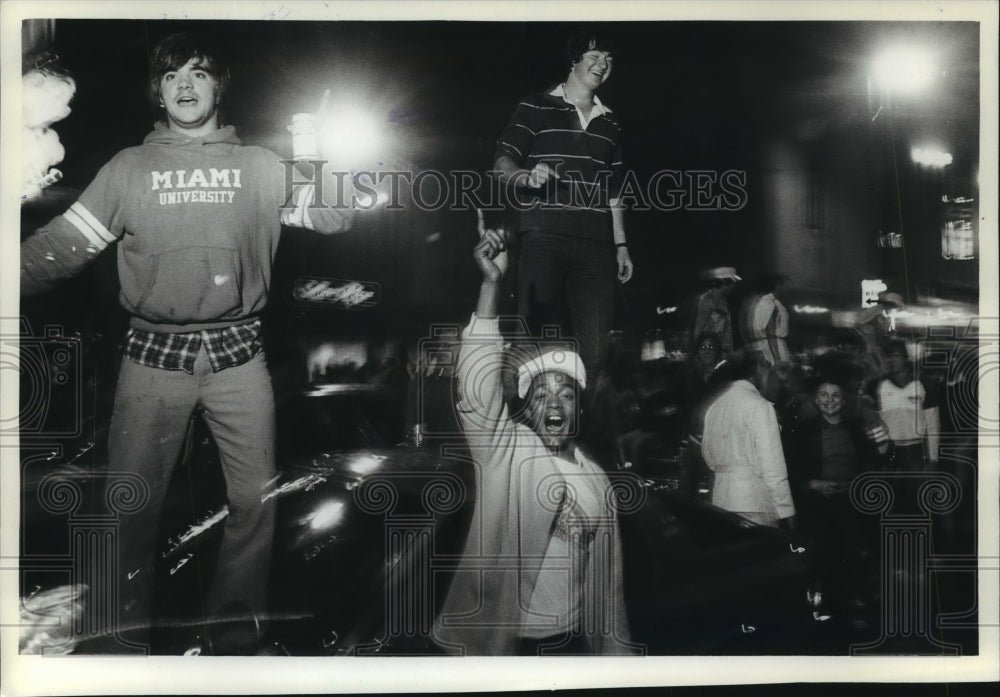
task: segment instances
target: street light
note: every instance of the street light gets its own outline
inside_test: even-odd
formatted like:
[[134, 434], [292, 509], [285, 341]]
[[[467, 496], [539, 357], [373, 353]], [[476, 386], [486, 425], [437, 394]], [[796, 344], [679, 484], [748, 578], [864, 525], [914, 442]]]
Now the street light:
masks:
[[330, 109], [322, 117], [320, 128], [320, 151], [341, 166], [354, 166], [378, 154], [382, 145], [378, 118], [368, 111], [352, 105], [342, 105]]
[[937, 69], [934, 53], [927, 49], [909, 45], [898, 45], [885, 49], [874, 58], [867, 81], [869, 113], [873, 113], [871, 121], [875, 121], [884, 109], [892, 109], [895, 99], [911, 97], [922, 92], [933, 82]]
[[872, 77], [880, 90], [889, 94], [910, 95], [920, 92], [934, 80], [935, 68], [933, 57], [929, 51], [914, 46], [898, 46], [884, 50], [873, 62]]

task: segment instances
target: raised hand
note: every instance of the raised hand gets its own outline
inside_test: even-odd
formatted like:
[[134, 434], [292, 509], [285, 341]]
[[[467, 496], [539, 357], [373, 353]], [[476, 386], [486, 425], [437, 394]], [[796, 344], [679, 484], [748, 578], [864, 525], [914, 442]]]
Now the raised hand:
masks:
[[482, 210], [477, 208], [478, 230], [480, 240], [474, 249], [473, 256], [483, 275], [485, 281], [497, 283], [503, 278], [508, 266], [508, 255], [505, 235], [503, 229], [486, 229]]

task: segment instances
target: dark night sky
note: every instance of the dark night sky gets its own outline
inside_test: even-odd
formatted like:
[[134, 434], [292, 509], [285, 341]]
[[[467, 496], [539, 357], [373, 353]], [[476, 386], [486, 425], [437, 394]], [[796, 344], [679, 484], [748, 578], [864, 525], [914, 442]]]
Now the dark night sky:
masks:
[[[218, 39], [229, 53], [235, 71], [226, 112], [244, 140], [288, 154], [291, 141], [284, 128], [293, 112], [314, 111], [325, 88], [348, 91], [391, 116], [386, 130], [393, 143], [393, 156], [417, 168], [486, 170], [491, 166], [495, 140], [520, 95], [561, 82], [566, 76], [565, 41], [573, 28], [569, 23], [479, 22], [211, 22], [58, 20], [54, 45], [78, 81], [72, 116], [56, 125], [66, 149], [64, 185], [82, 187], [117, 150], [140, 142], [155, 118], [146, 97], [148, 51], [160, 38], [175, 31], [193, 29]], [[623, 121], [625, 162], [644, 181], [657, 170], [746, 170], [748, 203], [740, 212], [632, 212], [626, 222], [638, 272], [623, 292], [624, 303], [638, 306], [690, 286], [700, 265], [732, 264], [751, 271], [768, 267], [757, 251], [763, 216], [756, 186], [762, 174], [761, 148], [768, 138], [818, 119], [837, 128], [862, 128], [867, 120], [866, 68], [880, 42], [900, 35], [931, 42], [947, 58], [946, 92], [917, 108], [912, 124], [945, 132], [974, 154], [978, 124], [978, 27], [975, 23], [625, 22], [608, 26], [618, 46], [613, 74], [600, 95]], [[467, 261], [474, 234], [474, 214], [441, 212], [386, 221], [369, 215], [352, 236], [335, 240], [307, 240], [298, 252], [333, 277], [368, 273], [384, 283], [390, 311], [395, 297], [407, 300], [395, 309], [437, 308], [445, 315], [467, 306], [474, 270]], [[418, 248], [430, 232], [442, 232], [440, 243]]]
[[[410, 22], [206, 22], [62, 20], [56, 26], [56, 47], [78, 79], [75, 115], [59, 126], [67, 143], [84, 134], [89, 150], [116, 151], [144, 135], [152, 118], [144, 93], [149, 48], [170, 32], [192, 28], [216, 38], [225, 46], [235, 67], [229, 116], [253, 142], [283, 137], [283, 128], [292, 112], [314, 109], [323, 89], [347, 86], [376, 104], [390, 106], [406, 136], [414, 136], [414, 159], [422, 165], [485, 167], [490, 163], [494, 140], [519, 95], [551, 85], [565, 78], [564, 44], [573, 27], [570, 23]], [[626, 124], [628, 163], [641, 171], [671, 167], [746, 166], [749, 156], [740, 151], [765, 130], [783, 125], [777, 102], [789, 96], [824, 93], [845, 108], [865, 106], [846, 103], [864, 94], [864, 71], [882, 38], [912, 35], [946, 49], [950, 79], [962, 79], [962, 88], [978, 83], [976, 25], [966, 23], [934, 24], [743, 22], [631, 22], [608, 26], [618, 45], [614, 73], [601, 94]], [[966, 91], [964, 100], [973, 102], [977, 94]]]

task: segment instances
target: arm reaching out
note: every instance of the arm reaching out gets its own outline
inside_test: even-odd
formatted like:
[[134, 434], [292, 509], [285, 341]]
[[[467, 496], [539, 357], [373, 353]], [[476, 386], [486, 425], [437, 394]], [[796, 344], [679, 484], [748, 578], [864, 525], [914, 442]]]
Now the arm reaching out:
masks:
[[502, 230], [486, 229], [481, 211], [478, 211], [478, 229], [480, 239], [473, 252], [473, 257], [483, 276], [475, 313], [469, 325], [463, 332], [457, 370], [456, 409], [461, 427], [478, 463], [495, 462], [494, 456], [501, 451], [511, 457], [516, 449], [509, 447], [515, 438], [515, 428], [509, 418], [504, 399], [501, 377], [503, 360], [503, 351], [497, 316], [500, 283], [507, 268], [507, 255], [505, 239]]
[[67, 211], [56, 217], [20, 244], [20, 266], [21, 294], [26, 297], [49, 290], [58, 281], [78, 274], [108, 247], [117, 243], [124, 233], [123, 196], [127, 188], [128, 156], [120, 153], [102, 167], [95, 178]]
[[[354, 185], [348, 173], [335, 172], [331, 163], [321, 160], [312, 163], [312, 180], [298, 181], [290, 162], [282, 162], [282, 176], [291, 193], [281, 207], [280, 214], [281, 223], [286, 226], [309, 229], [325, 234], [333, 234], [347, 231], [351, 228], [355, 214], [354, 205]], [[317, 201], [317, 187], [321, 192]]]

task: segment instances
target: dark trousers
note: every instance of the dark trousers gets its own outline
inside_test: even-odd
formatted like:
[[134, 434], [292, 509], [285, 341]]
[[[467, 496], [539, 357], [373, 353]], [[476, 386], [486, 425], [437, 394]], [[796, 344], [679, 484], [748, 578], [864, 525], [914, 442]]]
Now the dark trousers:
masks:
[[803, 531], [811, 541], [809, 552], [815, 575], [828, 606], [842, 606], [852, 599], [862, 597], [867, 560], [875, 543], [862, 515], [852, 504], [846, 488], [843, 492], [827, 497], [811, 491], [803, 495], [799, 512]]
[[899, 514], [921, 514], [923, 510], [919, 503], [919, 490], [927, 480], [927, 475], [929, 471], [929, 464], [926, 459], [924, 445], [920, 443], [904, 445], [893, 444], [890, 453], [890, 461], [889, 470], [894, 473], [893, 478], [893, 491], [894, 495], [893, 512]]
[[596, 367], [602, 359], [613, 322], [616, 272], [615, 249], [608, 243], [531, 230], [522, 235], [518, 275], [518, 313], [525, 318], [532, 333], [540, 337], [541, 327], [557, 324], [565, 335], [576, 339], [580, 356], [588, 368]]

